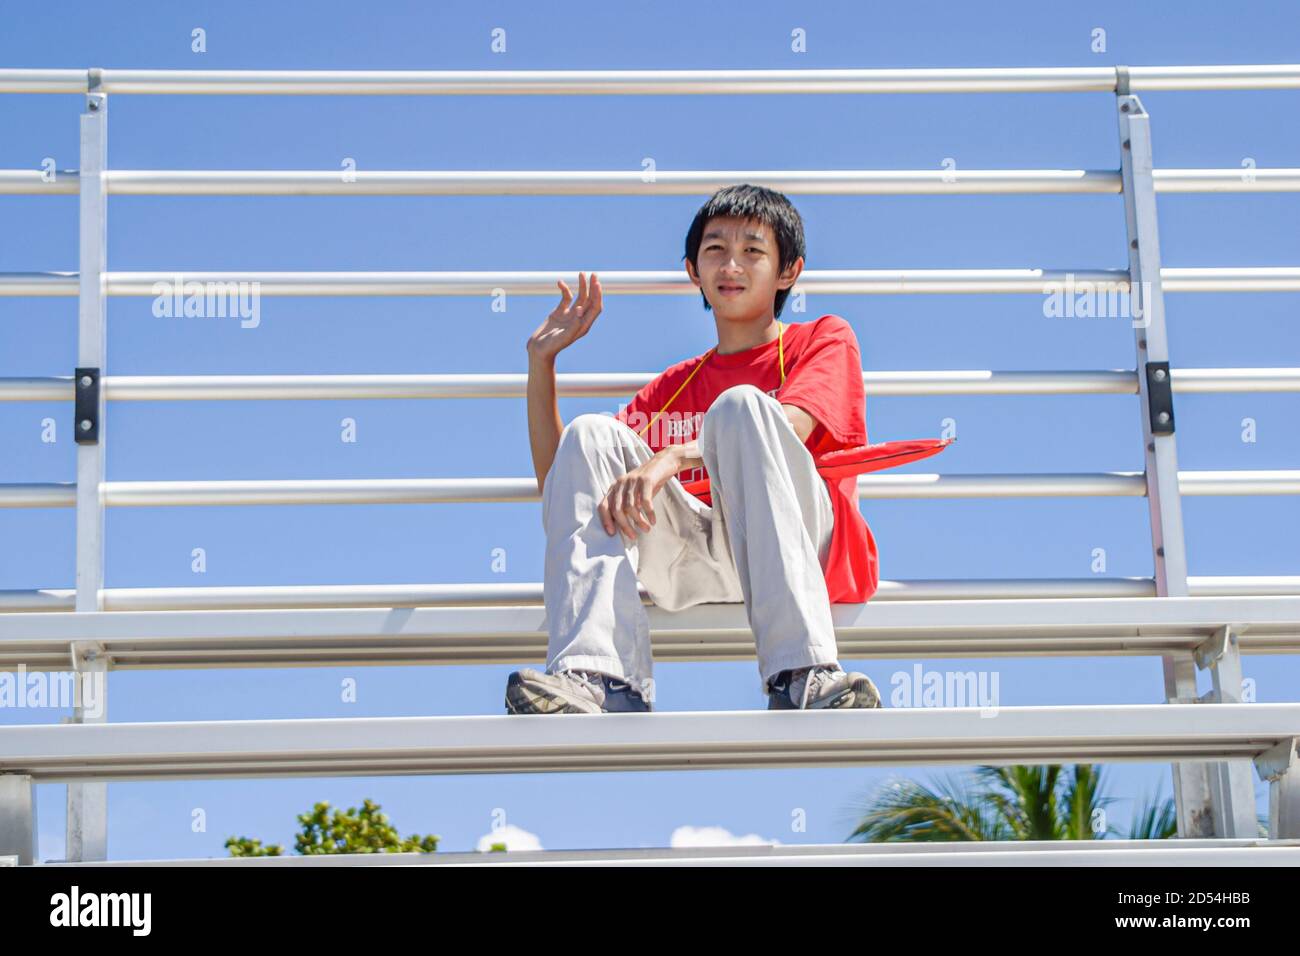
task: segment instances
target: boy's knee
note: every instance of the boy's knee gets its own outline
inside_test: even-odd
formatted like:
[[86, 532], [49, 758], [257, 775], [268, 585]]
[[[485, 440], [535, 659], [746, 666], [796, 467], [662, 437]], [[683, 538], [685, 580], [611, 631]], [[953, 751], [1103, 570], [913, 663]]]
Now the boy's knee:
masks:
[[727, 429], [745, 422], [756, 420], [761, 413], [763, 405], [772, 398], [752, 384], [740, 384], [728, 388], [719, 394], [704, 415], [700, 431], [701, 438], [706, 429], [712, 431], [717, 425]]
[[619, 430], [626, 430], [627, 426], [615, 417], [598, 413], [584, 413], [573, 418], [564, 428], [561, 433], [560, 448], [569, 447], [586, 451], [603, 448], [619, 447], [622, 440]]
[[706, 414], [725, 415], [748, 411], [753, 408], [760, 406], [769, 396], [755, 385], [745, 383], [732, 386], [721, 392], [710, 407]]
[[612, 424], [617, 424], [617, 420], [611, 416], [598, 413], [584, 413], [573, 418], [565, 427], [564, 431], [598, 431]]

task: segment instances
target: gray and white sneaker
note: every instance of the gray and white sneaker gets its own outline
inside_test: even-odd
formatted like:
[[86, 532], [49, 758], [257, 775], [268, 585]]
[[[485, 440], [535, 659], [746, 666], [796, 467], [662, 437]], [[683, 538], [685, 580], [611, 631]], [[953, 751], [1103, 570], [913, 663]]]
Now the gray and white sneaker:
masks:
[[783, 671], [769, 681], [768, 710], [875, 708], [882, 707], [879, 691], [869, 677], [859, 672], [846, 672], [837, 664]]
[[506, 712], [512, 714], [648, 712], [651, 706], [625, 682], [600, 673], [563, 670], [553, 674], [530, 668], [525, 668], [511, 674], [508, 679], [505, 697]]

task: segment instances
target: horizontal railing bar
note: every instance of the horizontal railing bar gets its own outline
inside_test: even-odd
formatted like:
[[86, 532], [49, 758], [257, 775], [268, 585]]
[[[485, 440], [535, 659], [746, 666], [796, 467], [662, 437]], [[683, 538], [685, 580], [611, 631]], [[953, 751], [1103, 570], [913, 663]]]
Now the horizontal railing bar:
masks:
[[1179, 368], [1171, 370], [1172, 391], [1179, 393], [1222, 393], [1295, 391], [1300, 390], [1300, 368]]
[[1300, 267], [1197, 268], [1176, 268], [1165, 267], [1160, 270], [1163, 292], [1245, 292], [1268, 291], [1300, 291]]
[[88, 861], [46, 860], [40, 866], [73, 868], [130, 867], [290, 868], [402, 866], [406, 867], [683, 866], [914, 866], [941, 863], [946, 866], [1033, 866], [1074, 867], [1099, 863], [1115, 867], [1170, 866], [1231, 867], [1300, 866], [1300, 840], [1256, 839], [1101, 840], [999, 841], [961, 843], [853, 844], [761, 844], [726, 846], [569, 850], [512, 850], [507, 854], [476, 851], [281, 855], [258, 857], [159, 858], [132, 860]]
[[[108, 400], [116, 401], [523, 398], [526, 394], [527, 374], [439, 374], [132, 376], [105, 376], [100, 381]], [[864, 388], [870, 396], [1113, 394], [1136, 394], [1139, 386], [1133, 370], [1072, 370], [1050, 371], [937, 370], [933, 371], [863, 371]], [[1300, 368], [1172, 369], [1172, 390], [1179, 393], [1300, 392]], [[655, 377], [653, 372], [557, 374], [557, 394], [561, 397], [629, 397]], [[70, 401], [75, 397], [72, 376], [0, 377], [0, 401]]]
[[[542, 582], [514, 584], [408, 584], [233, 586], [101, 589], [103, 611], [126, 611], [337, 608], [352, 607], [468, 607], [539, 606], [543, 604]], [[1094, 577], [1057, 579], [882, 580], [871, 601], [906, 601], [1140, 597], [1157, 595], [1153, 578]], [[1190, 596], [1300, 595], [1300, 576], [1251, 576], [1188, 577]], [[72, 611], [75, 607], [75, 588], [48, 588], [0, 590], [0, 613]], [[642, 604], [653, 604], [648, 595], [642, 590]]]
[[1282, 575], [1270, 576], [1188, 576], [1189, 593], [1193, 596], [1203, 597], [1300, 594], [1300, 575]]
[[[292, 479], [193, 481], [105, 481], [101, 495], [106, 506], [127, 507], [242, 505], [401, 504], [535, 502], [541, 500], [534, 478], [489, 477], [485, 478]], [[1005, 474], [870, 474], [857, 477], [858, 498], [875, 499], [984, 498], [1145, 496], [1146, 484], [1142, 472], [1105, 472], [1097, 473]], [[1180, 494], [1205, 496], [1300, 494], [1300, 470], [1179, 471]], [[75, 483], [0, 483], [0, 508], [68, 507], [75, 506]]]
[[0, 508], [23, 508], [76, 507], [76, 482], [51, 482], [49, 483], [0, 483]]
[[[190, 291], [207, 293], [211, 283], [214, 295], [232, 295], [240, 282], [263, 296], [434, 296], [453, 295], [494, 296], [504, 292], [520, 295], [555, 295], [557, 279], [578, 282], [578, 275], [561, 272], [477, 272], [105, 272], [104, 283], [108, 295], [148, 297], [167, 295], [183, 299], [190, 283], [200, 283]], [[1127, 270], [968, 269], [964, 270], [806, 270], [794, 291], [829, 294], [902, 293], [1042, 293], [1088, 283], [1117, 291], [1127, 291]], [[650, 294], [699, 295], [699, 290], [679, 271], [599, 271], [604, 291], [609, 294]], [[77, 295], [77, 273], [0, 273], [0, 295]]]
[[858, 497], [872, 499], [910, 499], [943, 498], [1146, 496], [1145, 478], [1141, 472], [1100, 473], [1016, 474], [871, 474], [859, 476], [857, 480]]
[[1179, 490], [1181, 495], [1190, 496], [1300, 494], [1300, 470], [1258, 470], [1254, 471], [1179, 471]]
[[75, 272], [37, 272], [18, 273], [2, 272], [0, 276], [0, 296], [77, 296], [79, 292], [79, 274]]
[[[657, 170], [651, 182], [642, 170], [590, 171], [352, 171], [298, 170], [110, 170], [103, 174], [109, 195], [227, 196], [526, 195], [586, 196], [591, 195], [707, 195], [736, 182], [754, 183], [791, 195], [1119, 194], [1122, 187], [1118, 170], [953, 170], [725, 170], [687, 171]], [[1226, 168], [1153, 170], [1156, 191], [1172, 193], [1279, 192], [1300, 191], [1300, 168]], [[0, 194], [33, 195], [70, 195], [79, 192], [78, 170], [57, 171], [0, 169]]]
[[[234, 375], [222, 376], [105, 376], [100, 380], [109, 401], [372, 399], [523, 398], [526, 394], [527, 374]], [[863, 371], [864, 386], [871, 396], [956, 395], [1137, 394], [1136, 372], [1129, 370], [1038, 371], [940, 370], [915, 372]], [[558, 373], [557, 394], [561, 397], [629, 397], [656, 376], [655, 372]], [[0, 401], [70, 401], [75, 397], [72, 376], [0, 378]], [[1241, 370], [1271, 374], [1242, 377], [1236, 391], [1300, 390], [1300, 369]], [[1177, 390], [1178, 372], [1173, 377]]]
[[[0, 614], [0, 669], [67, 669], [71, 641], [96, 651], [114, 668], [324, 666], [355, 663], [440, 665], [531, 662], [545, 659], [547, 640], [546, 608], [536, 605], [296, 609], [141, 610]], [[1220, 597], [1099, 597], [1038, 599], [902, 600], [831, 606], [839, 651], [847, 658], [1026, 656], [1159, 655], [1191, 651], [1230, 623], [1244, 651], [1252, 653], [1300, 653], [1300, 596], [1250, 596]], [[669, 661], [754, 660], [755, 644], [743, 603], [701, 605], [672, 613], [651, 605], [647, 612], [656, 659]]]
[[0, 195], [77, 195], [80, 191], [80, 175], [78, 170], [58, 170], [48, 173], [42, 170], [12, 169], [0, 170]]
[[[541, 606], [544, 600], [541, 582], [514, 584], [383, 584], [357, 585], [245, 586], [178, 588], [109, 588], [101, 590], [104, 611], [453, 606]], [[1077, 579], [1016, 579], [905, 581], [881, 581], [872, 601], [1089, 597], [1135, 597], [1156, 595], [1152, 578], [1081, 578]], [[74, 609], [75, 588], [0, 590], [0, 612], [64, 611]], [[1300, 578], [1289, 579], [1300, 593]], [[642, 603], [653, 603], [642, 588]], [[1287, 594], [1289, 589], [1266, 592]]]
[[[520, 295], [554, 295], [557, 279], [577, 283], [577, 274], [555, 272], [104, 272], [107, 295], [183, 299], [201, 293], [235, 303], [236, 293], [281, 296], [493, 296], [504, 292]], [[1127, 292], [1129, 283], [1127, 270], [976, 269], [962, 270], [807, 270], [793, 289], [810, 294], [949, 294], [1062, 293], [1066, 296]], [[1300, 267], [1162, 268], [1162, 283], [1165, 292], [1266, 291], [1300, 291]], [[599, 271], [604, 291], [610, 294], [699, 295], [699, 289], [677, 271]], [[77, 273], [0, 273], [0, 296], [76, 296], [79, 289]]]
[[[1114, 92], [1119, 76], [1114, 66], [1079, 67], [765, 70], [586, 70], [415, 71], [171, 70], [100, 69], [97, 91], [110, 94], [441, 95], [593, 95], [774, 94], [1070, 92]], [[1130, 89], [1134, 92], [1156, 90], [1300, 89], [1300, 64], [1236, 64], [1195, 66], [1128, 66]], [[0, 93], [85, 93], [89, 87], [89, 71], [72, 69], [0, 69]]]
[[1172, 168], [1153, 170], [1154, 186], [1157, 193], [1181, 194], [1202, 193], [1215, 193], [1286, 192], [1300, 190], [1300, 168], [1272, 168], [1268, 169], [1242, 168], [1210, 169]]
[[[252, 195], [275, 196], [312, 195], [334, 196], [399, 195], [707, 195], [735, 182], [751, 182], [792, 195], [991, 194], [1118, 194], [1121, 188], [1119, 171], [1103, 170], [720, 170], [686, 171], [658, 170], [649, 182], [643, 169], [602, 171], [426, 171], [331, 171], [309, 170], [109, 170], [104, 175], [109, 195]], [[0, 194], [75, 194], [80, 190], [77, 170], [57, 171], [53, 178], [41, 170], [0, 170]], [[1285, 189], [1291, 172], [1300, 183], [1300, 170], [1256, 170], [1254, 183], [1246, 188], [1262, 191]], [[1230, 169], [1219, 171], [1242, 179], [1242, 171]]]
[[[197, 481], [105, 481], [101, 497], [108, 507], [199, 506], [222, 505], [397, 504], [539, 502], [536, 479], [503, 477], [497, 478], [297, 479]], [[1145, 480], [1141, 472], [1068, 474], [979, 474], [949, 475], [929, 474], [865, 475], [858, 478], [859, 498], [908, 498], [1144, 496]], [[75, 483], [0, 484], [0, 507], [72, 507], [75, 503]]]
[[592, 719], [587, 715], [527, 715], [289, 719], [147, 723], [45, 724], [0, 727], [0, 772], [30, 774], [35, 783], [310, 776], [673, 770], [975, 764], [1156, 762], [1171, 760], [1253, 758], [1300, 734], [1300, 704], [1252, 703], [1208, 706], [1193, 704], [931, 708], [788, 712], [733, 711], [626, 713]]

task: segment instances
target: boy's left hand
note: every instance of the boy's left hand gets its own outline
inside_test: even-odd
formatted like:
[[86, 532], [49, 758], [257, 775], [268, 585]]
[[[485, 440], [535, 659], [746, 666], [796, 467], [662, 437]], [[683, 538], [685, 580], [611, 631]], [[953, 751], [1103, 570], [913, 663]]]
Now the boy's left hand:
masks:
[[617, 478], [598, 506], [598, 513], [606, 533], [612, 535], [619, 529], [630, 539], [636, 539], [638, 531], [649, 532], [656, 522], [652, 501], [665, 484], [680, 472], [675, 452], [664, 448], [644, 464]]

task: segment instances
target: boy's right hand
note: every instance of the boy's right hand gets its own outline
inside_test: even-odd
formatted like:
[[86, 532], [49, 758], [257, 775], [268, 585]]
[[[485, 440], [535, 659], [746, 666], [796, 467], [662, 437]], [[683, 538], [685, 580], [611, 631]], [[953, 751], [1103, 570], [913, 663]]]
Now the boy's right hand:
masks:
[[556, 280], [562, 295], [560, 303], [530, 337], [526, 346], [530, 356], [545, 359], [552, 359], [560, 352], [586, 333], [602, 310], [602, 290], [597, 276], [593, 273], [589, 284], [584, 274], [579, 273], [579, 295], [575, 303], [570, 288], [561, 280]]

